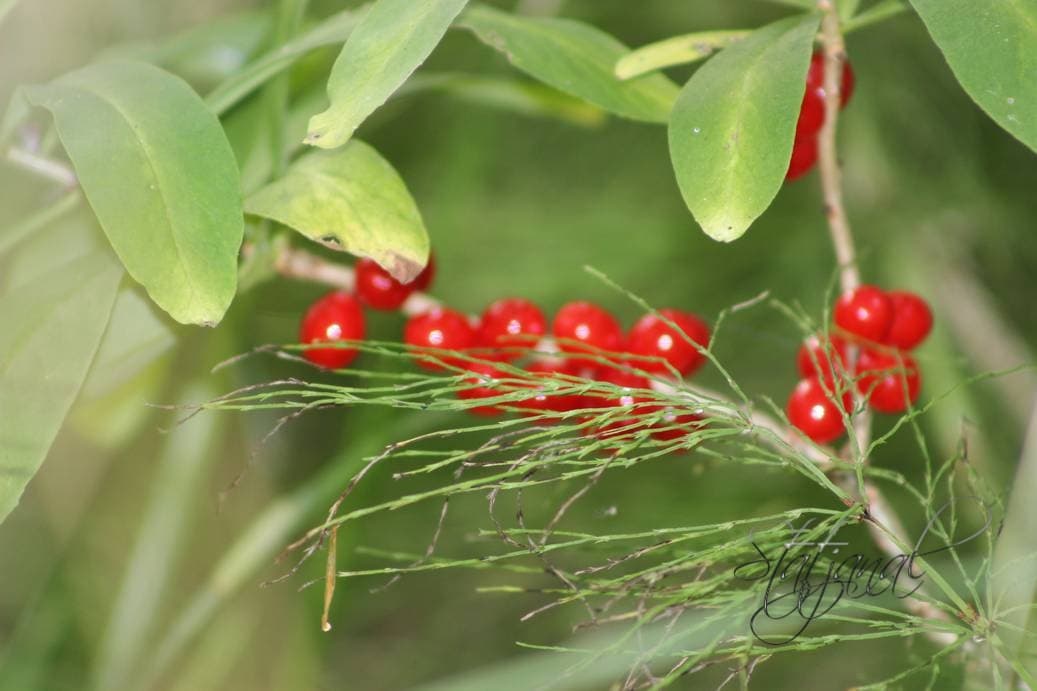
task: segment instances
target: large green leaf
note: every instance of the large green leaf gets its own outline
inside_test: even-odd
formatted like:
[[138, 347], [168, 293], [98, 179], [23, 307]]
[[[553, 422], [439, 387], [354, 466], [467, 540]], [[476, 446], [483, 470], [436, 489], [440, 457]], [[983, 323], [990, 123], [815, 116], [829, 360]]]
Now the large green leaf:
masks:
[[460, 25], [473, 31], [480, 40], [505, 54], [515, 67], [564, 92], [583, 99], [615, 114], [632, 119], [653, 122], [666, 122], [678, 92], [678, 87], [662, 75], [652, 75], [626, 81], [620, 80], [614, 73], [615, 64], [628, 52], [628, 48], [614, 38], [591, 26], [573, 20], [519, 16], [483, 6], [469, 8], [462, 17]]
[[234, 157], [218, 120], [184, 81], [146, 63], [112, 62], [95, 64], [68, 74], [49, 84], [25, 89], [29, 101], [53, 112], [56, 129], [72, 161], [85, 194], [115, 250], [133, 278], [142, 284], [155, 302], [179, 322], [211, 325], [220, 322], [236, 291], [237, 257], [244, 231], [238, 172]]
[[956, 77], [970, 97], [996, 122], [1032, 149], [1037, 151], [1037, 3], [1032, 0], [910, 0], [944, 55]]
[[0, 493], [0, 522], [13, 510], [26, 486], [40, 466], [85, 378], [109, 319], [123, 271], [109, 250], [103, 249], [88, 254], [73, 262], [59, 265], [0, 298], [0, 318], [5, 326], [0, 332]]
[[126, 286], [120, 291], [114, 306], [109, 325], [98, 349], [93, 366], [83, 389], [83, 396], [93, 398], [102, 396], [125, 384], [158, 359], [170, 351], [176, 343], [176, 335], [167, 319], [134, 287]]
[[329, 108], [311, 119], [305, 143], [324, 148], [337, 148], [347, 142], [362, 122], [391, 96], [425, 60], [442, 39], [448, 29], [468, 0], [378, 0], [350, 36], [334, 65], [328, 84]]
[[406, 282], [413, 280], [427, 263], [429, 251], [429, 239], [418, 208], [398, 173], [381, 155], [367, 144], [355, 139], [337, 151], [314, 151], [302, 157], [290, 167], [285, 176], [250, 196], [245, 205], [248, 213], [272, 219], [295, 229], [311, 239], [360, 256], [372, 258], [399, 280]]
[[671, 157], [685, 202], [704, 231], [715, 240], [727, 242], [737, 239], [766, 210], [782, 186], [792, 150], [795, 125], [801, 103], [806, 73], [819, 20], [817, 14], [784, 19], [762, 28], [717, 55], [696, 72], [683, 89], [673, 111], [669, 132]]

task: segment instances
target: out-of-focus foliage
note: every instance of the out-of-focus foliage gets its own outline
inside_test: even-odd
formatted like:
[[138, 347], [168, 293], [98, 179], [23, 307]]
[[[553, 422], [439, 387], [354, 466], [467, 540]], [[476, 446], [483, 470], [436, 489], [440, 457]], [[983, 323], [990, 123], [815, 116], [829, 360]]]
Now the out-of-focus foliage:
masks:
[[[478, 570], [415, 574], [372, 596], [381, 579], [347, 581], [337, 595], [332, 633], [319, 632], [320, 588], [297, 593], [295, 581], [258, 588], [288, 567], [271, 559], [305, 527], [316, 524], [362, 459], [388, 442], [459, 422], [453, 413], [382, 410], [315, 412], [292, 422], [263, 445], [275, 415], [220, 416], [219, 434], [198, 477], [173, 472], [162, 458], [177, 414], [145, 405], [181, 401], [193, 377], [205, 377], [216, 390], [312, 372], [272, 358], [251, 358], [210, 376], [211, 366], [260, 343], [293, 341], [299, 315], [320, 288], [278, 281], [241, 295], [216, 336], [177, 330], [178, 349], [157, 375], [122, 384], [103, 415], [80, 400], [76, 423], [65, 428], [18, 509], [0, 529], [3, 577], [0, 581], [0, 689], [77, 689], [124, 664], [110, 653], [113, 617], [149, 573], [140, 540], [153, 539], [155, 500], [186, 502], [169, 511], [184, 521], [161, 602], [151, 604], [147, 661], [169, 663], [154, 684], [168, 689], [407, 688], [448, 678], [441, 688], [507, 688], [556, 669], [556, 655], [515, 649], [515, 641], [548, 644], [571, 639], [569, 614], [549, 612], [524, 624], [519, 617], [543, 602], [537, 595], [476, 591], [501, 585], [499, 574]], [[815, 176], [785, 187], [747, 236], [733, 246], [714, 243], [693, 224], [674, 181], [663, 129], [615, 119], [592, 128], [481, 107], [430, 90], [389, 101], [358, 131], [397, 167], [422, 211], [441, 270], [435, 294], [461, 310], [478, 312], [493, 296], [524, 295], [551, 309], [575, 297], [603, 301], [630, 323], [640, 310], [581, 269], [592, 265], [655, 305], [684, 307], [709, 315], [765, 291], [819, 315], [834, 269]], [[971, 374], [1032, 361], [1037, 331], [1032, 315], [1036, 157], [995, 124], [963, 93], [919, 18], [909, 13], [851, 34], [848, 47], [857, 75], [857, 95], [839, 120], [848, 201], [869, 281], [918, 290], [934, 302], [938, 329], [919, 355], [926, 375], [925, 396], [943, 393]], [[631, 476], [608, 475], [570, 514], [571, 525], [605, 533], [773, 514], [819, 501], [817, 490], [786, 472], [736, 467], [690, 455], [652, 462]], [[0, 100], [6, 104], [15, 83], [44, 82], [125, 40], [139, 46], [172, 31], [207, 24], [248, 2], [145, 3], [128, 0], [25, 0], [0, 22]], [[1013, 474], [1035, 384], [1022, 374], [958, 389], [921, 421], [941, 457], [952, 457], [966, 439], [970, 463], [1001, 489]], [[633, 47], [674, 34], [760, 26], [786, 15], [786, 7], [750, 0], [687, 3], [574, 0], [559, 3], [524, 0], [526, 11], [556, 10], [599, 26]], [[793, 359], [800, 335], [782, 314], [761, 305], [732, 317], [715, 349], [743, 385], [780, 400], [796, 379]], [[753, 677], [761, 689], [839, 688], [864, 683], [924, 656], [896, 640], [832, 648], [805, 661], [775, 657]], [[433, 505], [385, 513], [340, 534], [342, 568], [353, 572], [384, 563], [372, 550], [410, 554], [424, 551], [439, 514]], [[467, 32], [452, 31], [426, 68], [513, 76], [506, 63]], [[4, 225], [58, 199], [53, 190], [0, 161], [0, 208]], [[476, 529], [492, 529], [482, 496], [455, 499], [438, 550], [445, 555], [469, 554]], [[303, 141], [307, 117], [324, 105], [307, 87], [325, 78], [338, 51], [334, 47], [310, 56], [291, 71], [291, 96], [317, 103], [287, 120], [291, 142]], [[195, 55], [184, 75], [204, 92], [218, 82], [212, 75], [246, 60], [255, 43], [236, 41], [203, 70]], [[919, 479], [922, 461], [906, 433], [894, 439], [875, 462]], [[398, 495], [392, 467], [375, 471], [354, 497], [359, 505]], [[228, 129], [265, 127], [255, 96], [227, 114]], [[141, 411], [131, 433], [114, 437], [91, 433], [126, 409]], [[376, 316], [370, 326], [375, 338], [397, 339], [403, 324], [396, 316]], [[311, 16], [324, 17], [343, 9], [337, 0], [312, 0]], [[257, 450], [242, 485], [218, 499]], [[179, 477], [190, 489], [182, 494], [158, 486]], [[0, 279], [6, 289], [17, 268], [3, 260]], [[545, 582], [533, 575], [509, 579], [535, 589]], [[299, 578], [319, 578], [323, 569], [314, 560]], [[683, 83], [694, 66], [669, 73]], [[719, 385], [719, 374], [707, 370], [701, 380]], [[371, 368], [398, 366], [372, 357]]]

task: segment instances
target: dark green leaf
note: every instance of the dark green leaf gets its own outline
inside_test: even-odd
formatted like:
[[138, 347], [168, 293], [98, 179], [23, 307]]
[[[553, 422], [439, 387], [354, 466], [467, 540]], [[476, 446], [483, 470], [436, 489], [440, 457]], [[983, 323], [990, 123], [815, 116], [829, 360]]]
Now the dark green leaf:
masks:
[[766, 209], [781, 189], [791, 154], [795, 125], [803, 94], [805, 77], [819, 20], [815, 14], [788, 18], [764, 27], [710, 60], [691, 77], [676, 103], [669, 129], [670, 151], [681, 192], [695, 218], [709, 236], [725, 243], [739, 238]]
[[570, 20], [512, 15], [489, 7], [479, 6], [468, 9], [459, 24], [473, 31], [480, 40], [505, 54], [514, 66], [551, 86], [623, 117], [650, 122], [666, 122], [678, 92], [676, 85], [662, 75], [653, 75], [627, 81], [619, 80], [614, 71], [618, 61], [629, 52], [628, 48], [611, 36], [587, 24]]
[[944, 55], [956, 77], [970, 97], [996, 122], [1032, 149], [1037, 151], [1037, 4], [1032, 0], [910, 0]]
[[388, 99], [425, 60], [439, 43], [468, 0], [378, 0], [350, 36], [334, 66], [328, 83], [329, 109], [311, 118], [306, 143], [323, 148], [337, 148], [347, 142], [362, 122]]
[[369, 145], [355, 139], [339, 150], [311, 152], [294, 163], [283, 178], [276, 181], [249, 197], [245, 204], [248, 213], [271, 219], [295, 229], [311, 239], [359, 256], [372, 258], [399, 280], [406, 282], [416, 277], [428, 261], [429, 241], [420, 213], [405, 184], [393, 167]]
[[74, 262], [60, 266], [0, 298], [0, 316], [5, 326], [0, 332], [0, 443], [0, 522], [13, 510], [26, 486], [41, 465], [69, 409], [82, 385], [109, 319], [123, 271], [109, 250], [104, 249], [89, 254]]
[[145, 287], [153, 300], [179, 322], [211, 325], [219, 322], [236, 294], [237, 258], [243, 231], [238, 172], [234, 157], [218, 120], [183, 80], [148, 64], [127, 62], [93, 64], [46, 85], [26, 88], [28, 100], [53, 112], [56, 128], [74, 166], [86, 196], [112, 244], [131, 276]]

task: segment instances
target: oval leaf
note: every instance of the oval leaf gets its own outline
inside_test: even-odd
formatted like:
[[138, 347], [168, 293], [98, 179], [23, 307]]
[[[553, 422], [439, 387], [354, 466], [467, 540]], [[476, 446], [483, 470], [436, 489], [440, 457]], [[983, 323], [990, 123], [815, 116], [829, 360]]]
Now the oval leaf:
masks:
[[356, 255], [373, 259], [400, 281], [409, 282], [417, 276], [428, 261], [429, 241], [419, 210], [399, 174], [377, 151], [359, 140], [352, 140], [346, 147], [332, 152], [314, 151], [302, 157], [290, 167], [285, 176], [246, 199], [245, 209], [248, 213], [271, 219], [294, 229], [313, 240]]
[[305, 143], [324, 148], [336, 148], [346, 143], [364, 120], [387, 100], [425, 60], [441, 40], [451, 24], [466, 4], [468, 0], [378, 0], [351, 34], [333, 67], [328, 84], [329, 108], [311, 119]]
[[1037, 4], [1031, 0], [910, 0], [949, 64], [955, 76], [972, 99], [997, 123], [1033, 150], [1037, 152]]
[[670, 152], [681, 192], [696, 220], [710, 237], [726, 243], [742, 236], [754, 220], [766, 210], [782, 186], [792, 150], [795, 125], [803, 95], [806, 73], [820, 17], [814, 15], [784, 19], [758, 30], [713, 58], [695, 73], [684, 88], [674, 108], [669, 129]]
[[111, 243], [131, 276], [146, 288], [151, 298], [178, 322], [211, 325], [220, 322], [236, 291], [237, 257], [244, 232], [239, 177], [234, 155], [217, 119], [184, 81], [158, 68], [144, 63], [115, 62], [92, 65], [64, 76], [47, 85], [26, 88], [27, 99], [53, 113], [56, 129], [74, 166], [82, 188]]
[[666, 122], [678, 93], [677, 85], [662, 75], [653, 75], [627, 81], [620, 80], [614, 73], [616, 63], [630, 51], [627, 47], [611, 36], [591, 26], [572, 20], [511, 15], [488, 7], [480, 6], [469, 9], [458, 24], [473, 31], [480, 40], [505, 54], [514, 66], [539, 80], [564, 92], [585, 100], [615, 114], [632, 119], [651, 122]]
[[0, 314], [4, 327], [0, 332], [0, 422], [0, 522], [13, 510], [25, 488], [42, 463], [66, 415], [82, 385], [110, 317], [123, 271], [107, 248], [56, 267], [0, 298]]

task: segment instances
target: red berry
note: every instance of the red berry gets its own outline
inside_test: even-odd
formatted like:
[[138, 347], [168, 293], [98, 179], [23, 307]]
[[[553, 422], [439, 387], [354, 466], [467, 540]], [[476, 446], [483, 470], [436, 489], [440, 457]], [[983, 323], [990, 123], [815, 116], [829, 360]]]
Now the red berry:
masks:
[[[583, 397], [577, 394], [551, 394], [549, 387], [539, 386], [534, 381], [529, 384], [533, 395], [515, 405], [529, 414], [535, 415], [547, 412], [564, 412], [590, 406], [586, 404]], [[533, 380], [548, 380], [555, 379], [562, 375], [570, 377], [579, 377], [579, 369], [570, 362], [565, 360], [540, 360], [529, 365], [527, 371]], [[568, 382], [563, 379], [563, 385]]]
[[[343, 292], [336, 292], [326, 295], [311, 305], [305, 314], [300, 326], [299, 341], [303, 344], [342, 341], [358, 341], [364, 339], [365, 329], [364, 316], [361, 307], [353, 296]], [[357, 357], [358, 350], [354, 348], [318, 348], [305, 350], [303, 354], [310, 362], [329, 369], [336, 369], [346, 367]]]
[[810, 439], [819, 444], [826, 444], [839, 438], [845, 431], [842, 413], [852, 411], [852, 398], [848, 392], [842, 396], [842, 412], [833, 401], [834, 393], [825, 387], [817, 377], [808, 377], [798, 382], [787, 403], [787, 414], [790, 422]]
[[834, 311], [835, 324], [848, 333], [874, 343], [882, 343], [888, 334], [893, 321], [894, 310], [892, 301], [881, 289], [868, 285], [864, 285], [843, 294], [836, 303]]
[[797, 364], [799, 372], [803, 377], [817, 376], [830, 386], [834, 383], [836, 374], [844, 375], [847, 371], [848, 346], [845, 340], [834, 335], [826, 339], [820, 336], [814, 335], [805, 340], [801, 345], [797, 354]]
[[434, 259], [434, 255], [430, 254], [426, 266], [423, 270], [414, 280], [410, 285], [413, 287], [414, 291], [421, 292], [425, 292], [430, 286], [435, 276], [436, 268]]
[[910, 350], [916, 347], [925, 340], [931, 330], [933, 323], [933, 315], [926, 301], [916, 294], [902, 291], [893, 291], [888, 293], [893, 309], [893, 321], [884, 343], [902, 350]]
[[[546, 331], [546, 320], [540, 309], [530, 301], [519, 298], [506, 298], [493, 303], [483, 312], [478, 338], [480, 345], [491, 348], [533, 348]], [[500, 354], [503, 359], [514, 359], [520, 356], [521, 352], [505, 352]]]
[[357, 261], [355, 265], [355, 270], [357, 293], [361, 302], [370, 307], [380, 310], [397, 310], [415, 290], [414, 283], [402, 284], [394, 278], [383, 268], [373, 260], [364, 258]]
[[857, 366], [859, 375], [858, 386], [861, 393], [868, 396], [869, 403], [873, 409], [881, 413], [894, 414], [902, 413], [917, 400], [921, 384], [921, 380], [917, 365], [913, 358], [905, 354], [892, 354], [880, 353], [864, 350], [860, 354]]
[[[488, 363], [475, 362], [466, 366], [475, 376], [469, 377], [464, 380], [466, 387], [457, 392], [458, 398], [465, 400], [479, 400], [497, 397], [505, 393], [503, 389], [493, 387], [491, 382], [504, 376], [501, 372]], [[489, 406], [477, 406], [467, 409], [471, 413], [482, 416], [491, 417], [502, 415], [504, 411], [497, 406], [491, 405]]]
[[[824, 55], [820, 52], [813, 54], [807, 74], [805, 91], [800, 114], [797, 124], [797, 137], [812, 135], [816, 134], [824, 124], [825, 112], [824, 67]], [[855, 75], [849, 61], [845, 60], [843, 64], [840, 88], [840, 107], [845, 108], [853, 93], [855, 85]]]
[[[451, 351], [462, 351], [470, 348], [475, 344], [476, 332], [464, 315], [446, 308], [438, 307], [412, 318], [406, 324], [404, 337], [405, 343], [413, 348], [428, 348]], [[425, 357], [418, 357], [417, 361], [420, 366], [434, 371], [442, 369], [432, 358], [439, 359], [448, 364], [460, 367], [467, 366], [468, 361], [450, 358], [441, 354], [430, 354]]]
[[[568, 353], [593, 353], [600, 356], [622, 350], [623, 342], [622, 328], [611, 314], [599, 307], [588, 302], [578, 301], [566, 304], [558, 312], [553, 323], [553, 333], [561, 350]], [[593, 366], [595, 362], [589, 359], [587, 363]]]
[[813, 168], [818, 158], [818, 149], [816, 136], [807, 136], [803, 138], [797, 137], [794, 143], [789, 165], [786, 175], [786, 181], [793, 181], [803, 176]]
[[[632, 355], [661, 358], [683, 375], [688, 375], [699, 369], [707, 360], [687, 339], [705, 348], [709, 346], [710, 332], [709, 327], [695, 315], [672, 309], [661, 309], [658, 314], [648, 314], [641, 318], [628, 333], [627, 348]], [[647, 372], [658, 373], [668, 372], [664, 362], [646, 360], [633, 363], [639, 368]], [[676, 329], [666, 322], [662, 317], [677, 325]]]

